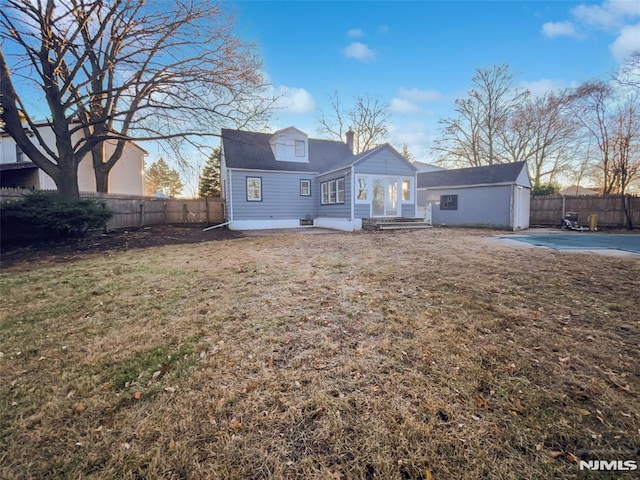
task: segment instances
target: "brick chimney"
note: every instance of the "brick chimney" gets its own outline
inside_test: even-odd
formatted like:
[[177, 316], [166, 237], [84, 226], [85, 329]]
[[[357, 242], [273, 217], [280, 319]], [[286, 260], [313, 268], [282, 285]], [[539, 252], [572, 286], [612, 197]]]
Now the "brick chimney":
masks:
[[346, 144], [351, 152], [353, 153], [354, 149], [354, 131], [349, 126], [349, 130], [345, 133], [346, 139]]

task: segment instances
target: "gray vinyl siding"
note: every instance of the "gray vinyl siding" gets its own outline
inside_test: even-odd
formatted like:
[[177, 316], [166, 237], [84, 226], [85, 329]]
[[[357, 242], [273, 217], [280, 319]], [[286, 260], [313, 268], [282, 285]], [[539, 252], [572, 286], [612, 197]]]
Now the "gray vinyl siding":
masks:
[[[409, 178], [412, 182], [412, 188], [415, 188], [416, 182], [416, 171], [408, 164], [390, 149], [383, 149], [366, 158], [361, 162], [354, 166], [355, 175], [364, 174], [373, 176], [378, 175], [386, 177]], [[356, 204], [354, 212], [355, 218], [369, 218], [371, 215], [371, 208], [370, 204]], [[401, 203], [400, 215], [403, 217], [416, 217], [416, 206], [415, 198], [413, 203]]]
[[401, 207], [401, 216], [404, 217], [415, 217], [416, 215], [416, 205], [414, 204], [408, 203], [410, 204], [402, 204]]
[[[324, 175], [320, 175], [316, 179], [315, 193], [314, 197], [317, 199], [316, 214], [317, 217], [334, 218], [342, 218], [351, 219], [351, 198], [352, 190], [351, 169], [349, 168], [340, 171]], [[332, 180], [340, 178], [345, 178], [345, 204], [333, 204], [321, 205], [321, 183]]]
[[[269, 220], [315, 218], [315, 205], [319, 201], [316, 196], [317, 192], [313, 175], [302, 173], [256, 172], [231, 170], [231, 177], [233, 204], [233, 220]], [[262, 181], [262, 202], [247, 201], [246, 177], [260, 177]], [[300, 196], [300, 181], [303, 179], [311, 180], [311, 196]]]
[[354, 211], [354, 217], [358, 219], [366, 218], [370, 218], [371, 214], [371, 208], [370, 204], [355, 204]]
[[515, 182], [517, 186], [518, 185], [523, 186], [527, 188], [531, 188], [531, 184], [530, 179], [528, 174], [528, 170], [525, 166], [525, 168], [523, 168]]
[[408, 164], [391, 151], [387, 149], [382, 150], [366, 158], [355, 166], [355, 173], [384, 175], [393, 176], [402, 176], [414, 178], [416, 171]]
[[[478, 226], [502, 228], [509, 228], [511, 223], [511, 194], [512, 188], [509, 184], [505, 186], [439, 189], [428, 189], [426, 195], [426, 201], [432, 203], [432, 222], [436, 225], [451, 225]], [[441, 195], [458, 195], [458, 201], [457, 210], [440, 210], [440, 199]]]

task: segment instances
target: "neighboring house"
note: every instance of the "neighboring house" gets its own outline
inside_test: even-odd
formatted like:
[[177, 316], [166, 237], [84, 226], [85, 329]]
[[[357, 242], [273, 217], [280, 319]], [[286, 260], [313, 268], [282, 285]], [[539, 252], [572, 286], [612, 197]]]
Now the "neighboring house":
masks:
[[575, 185], [571, 185], [573, 186], [566, 187], [557, 192], [561, 195], [584, 196], [582, 195], [599, 195], [599, 191], [594, 188], [588, 188]]
[[221, 171], [222, 195], [226, 202], [227, 221], [230, 229], [290, 228], [305, 225], [332, 228], [348, 231], [360, 230], [363, 219], [390, 217], [416, 217], [416, 168], [387, 143], [357, 155], [353, 153], [353, 132], [348, 132], [347, 143], [336, 141], [310, 138], [300, 130], [290, 127], [271, 134], [223, 129], [221, 141]]
[[427, 216], [433, 225], [478, 226], [514, 230], [529, 228], [530, 193], [531, 186], [526, 161], [488, 166], [418, 173], [418, 206], [426, 208]]
[[444, 168], [439, 166], [427, 163], [417, 161], [413, 161], [412, 163], [416, 168], [418, 172], [418, 173], [444, 170]]
[[[0, 131], [0, 186], [7, 187], [26, 188], [36, 190], [56, 190], [56, 185], [52, 178], [34, 164], [19, 148], [13, 139], [7, 133]], [[149, 153], [133, 142], [128, 142], [124, 149], [122, 156], [110, 172], [109, 181], [109, 193], [144, 196], [144, 158]], [[95, 176], [90, 153], [80, 163], [78, 167], [78, 184], [80, 192], [96, 192]], [[55, 137], [49, 123], [41, 123], [36, 126], [48, 145], [55, 146]], [[105, 145], [107, 156], [112, 152], [115, 147], [114, 142], [106, 141]]]

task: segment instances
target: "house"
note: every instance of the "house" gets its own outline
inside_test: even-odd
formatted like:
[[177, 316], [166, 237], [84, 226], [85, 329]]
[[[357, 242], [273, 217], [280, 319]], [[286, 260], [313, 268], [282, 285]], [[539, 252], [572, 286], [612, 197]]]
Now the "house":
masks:
[[562, 189], [558, 192], [560, 195], [571, 196], [596, 195], [600, 195], [598, 189], [592, 188], [588, 188], [576, 185], [572, 185]]
[[418, 173], [418, 205], [425, 210], [433, 225], [479, 226], [513, 230], [525, 229], [529, 227], [529, 216], [531, 184], [526, 162], [516, 162], [486, 166]]
[[427, 163], [417, 161], [413, 161], [412, 163], [416, 168], [418, 172], [418, 173], [444, 170], [444, 168], [439, 166]]
[[[19, 148], [13, 139], [6, 132], [0, 131], [0, 187], [26, 188], [34, 190], [56, 190], [56, 185], [52, 178], [34, 164]], [[109, 193], [144, 196], [144, 159], [149, 153], [133, 142], [128, 142], [124, 149], [122, 156], [110, 172], [109, 181]], [[96, 181], [91, 157], [88, 153], [78, 166], [78, 184], [80, 192], [96, 192]], [[47, 144], [55, 147], [55, 137], [49, 123], [38, 123], [37, 128]], [[106, 141], [105, 145], [107, 156], [115, 149], [115, 142]]]
[[348, 131], [347, 142], [309, 138], [307, 134], [291, 126], [273, 133], [264, 133], [223, 129], [221, 136], [221, 172], [222, 194], [226, 204], [227, 219], [230, 229], [251, 229], [288, 228], [311, 225], [348, 231], [360, 230], [363, 219], [382, 218], [416, 217], [416, 168], [387, 143], [362, 153], [353, 154], [353, 132]]

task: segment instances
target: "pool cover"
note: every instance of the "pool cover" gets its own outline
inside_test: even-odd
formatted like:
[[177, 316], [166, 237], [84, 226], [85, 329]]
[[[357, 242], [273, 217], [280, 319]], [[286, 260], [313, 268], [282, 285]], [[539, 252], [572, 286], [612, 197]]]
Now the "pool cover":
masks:
[[535, 234], [519, 236], [501, 237], [560, 250], [565, 250], [578, 249], [582, 250], [605, 249], [615, 249], [640, 254], [640, 235], [636, 234], [598, 234], [586, 233], [564, 234]]

